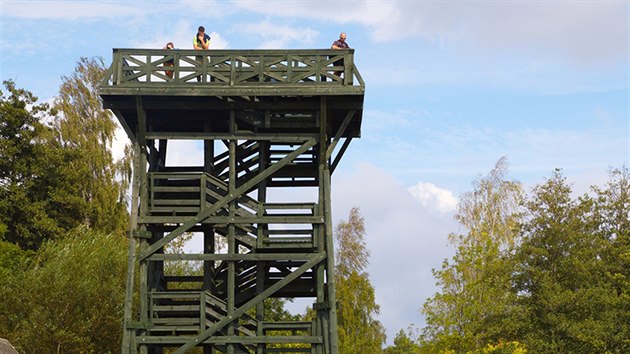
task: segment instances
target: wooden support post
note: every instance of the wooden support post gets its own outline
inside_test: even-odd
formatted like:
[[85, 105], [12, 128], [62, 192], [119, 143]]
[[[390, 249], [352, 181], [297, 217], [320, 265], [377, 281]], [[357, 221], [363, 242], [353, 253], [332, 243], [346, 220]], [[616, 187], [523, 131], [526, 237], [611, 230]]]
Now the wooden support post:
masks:
[[[136, 106], [138, 121], [138, 126], [136, 135], [139, 149], [139, 153], [137, 157], [139, 161], [138, 166], [138, 173], [140, 184], [139, 215], [142, 217], [147, 215], [148, 192], [147, 177], [147, 164], [148, 158], [145, 134], [147, 130], [146, 121], [146, 112], [143, 106], [142, 97], [136, 96]], [[151, 275], [149, 273], [148, 260], [140, 261], [139, 267], [140, 305], [140, 322], [144, 323], [148, 322], [148, 282]], [[140, 242], [140, 252], [149, 247], [147, 239], [143, 237]], [[148, 349], [146, 345], [141, 345], [140, 349], [140, 353], [147, 353]], [[139, 225], [140, 232], [144, 233], [146, 230], [146, 225]]]
[[135, 286], [135, 273], [136, 257], [137, 237], [135, 233], [137, 229], [138, 211], [138, 202], [140, 185], [139, 168], [139, 161], [140, 149], [137, 143], [133, 143], [133, 180], [132, 187], [131, 208], [128, 233], [129, 244], [128, 249], [128, 260], [124, 311], [122, 348], [122, 354], [130, 354], [135, 351], [135, 348], [131, 349], [131, 341], [136, 331], [128, 328], [128, 324], [132, 320], [133, 310], [133, 297]]
[[[256, 262], [257, 269], [256, 280], [256, 294], [259, 295], [264, 291], [265, 283], [267, 276], [267, 263], [263, 261]], [[263, 205], [267, 200], [267, 180], [261, 181], [258, 187], [258, 192], [257, 199], [259, 203], [257, 213], [257, 217], [264, 217], [265, 210]], [[264, 336], [263, 326], [264, 320], [264, 302], [261, 302], [256, 305], [256, 336]], [[263, 170], [267, 166], [269, 154], [269, 142], [261, 142], [259, 144], [259, 169]], [[257, 240], [255, 252], [260, 252], [264, 246], [264, 239], [268, 233], [268, 225], [259, 223], [257, 226]], [[266, 346], [264, 343], [258, 343], [256, 349], [256, 354], [263, 354]], [[266, 117], [270, 113], [266, 110]]]
[[321, 101], [320, 114], [321, 118], [320, 137], [320, 192], [323, 197], [323, 201], [325, 236], [325, 241], [327, 257], [326, 269], [327, 297], [327, 301], [329, 305], [328, 316], [328, 321], [324, 321], [324, 325], [328, 324], [329, 343], [325, 344], [329, 353], [338, 354], [338, 344], [336, 306], [335, 281], [334, 244], [332, 228], [331, 194], [330, 185], [330, 173], [328, 161], [327, 147], [328, 139], [328, 121], [327, 117], [328, 109], [326, 96], [322, 96]]
[[[227, 291], [227, 317], [233, 317], [235, 306], [236, 286], [235, 261], [228, 261], [228, 268]], [[236, 189], [236, 140], [229, 140], [229, 180], [228, 189], [229, 193], [234, 193]], [[235, 241], [235, 226], [233, 222], [228, 224], [228, 254], [234, 254], [238, 253]], [[235, 112], [231, 110], [230, 115], [230, 128], [231, 132], [236, 131]], [[232, 219], [235, 215], [236, 200], [232, 199], [229, 203], [229, 215]], [[227, 332], [228, 337], [234, 335], [234, 322], [228, 325]], [[230, 343], [227, 346], [227, 354], [234, 354], [234, 345]], [[238, 318], [235, 322], [238, 323]]]

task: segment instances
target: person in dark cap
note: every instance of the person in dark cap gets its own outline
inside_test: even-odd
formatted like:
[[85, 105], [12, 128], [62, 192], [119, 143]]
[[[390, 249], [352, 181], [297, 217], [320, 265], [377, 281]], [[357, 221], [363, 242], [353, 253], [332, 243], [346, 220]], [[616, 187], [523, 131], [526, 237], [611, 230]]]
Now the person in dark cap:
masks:
[[[203, 26], [199, 26], [198, 31], [196, 35], [193, 40], [193, 48], [196, 50], [205, 50], [209, 49], [210, 41], [210, 36], [205, 33], [205, 29]], [[204, 56], [196, 56], [196, 60], [200, 63], [204, 60]], [[201, 81], [201, 76], [197, 76], [197, 82]]]
[[199, 26], [198, 31], [194, 39], [193, 40], [193, 45], [194, 49], [199, 50], [209, 49], [210, 41], [210, 36], [205, 33], [205, 29], [203, 26]]

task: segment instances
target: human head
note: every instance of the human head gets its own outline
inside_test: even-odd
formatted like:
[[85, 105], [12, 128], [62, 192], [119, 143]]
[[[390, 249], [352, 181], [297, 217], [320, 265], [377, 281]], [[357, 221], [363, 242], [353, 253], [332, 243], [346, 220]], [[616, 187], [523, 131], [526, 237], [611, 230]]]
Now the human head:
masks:
[[202, 34], [205, 33], [205, 28], [203, 26], [199, 26], [198, 29], [198, 34]]
[[168, 49], [172, 49], [174, 48], [174, 44], [172, 42], [168, 42], [166, 45], [167, 50]]
[[342, 42], [345, 42], [346, 38], [346, 34], [345, 32], [341, 32], [339, 38]]

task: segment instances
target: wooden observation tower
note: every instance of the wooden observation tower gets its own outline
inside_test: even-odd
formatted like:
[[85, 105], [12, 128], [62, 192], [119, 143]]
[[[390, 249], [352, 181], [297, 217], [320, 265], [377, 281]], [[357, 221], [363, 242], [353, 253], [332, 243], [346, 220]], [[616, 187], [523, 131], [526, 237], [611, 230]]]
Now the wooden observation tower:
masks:
[[[135, 153], [131, 211], [129, 260], [122, 353], [162, 353], [166, 347], [183, 354], [195, 346], [208, 353], [337, 353], [337, 328], [330, 188], [330, 177], [352, 139], [359, 137], [365, 86], [353, 60], [354, 50], [166, 50], [114, 49], [112, 65], [106, 82], [99, 88], [105, 107], [113, 111], [131, 139]], [[264, 309], [268, 298], [311, 298], [315, 315], [313, 321], [273, 321]], [[168, 143], [177, 140], [194, 140], [203, 152], [195, 166], [173, 166], [167, 158]], [[184, 235], [192, 235], [200, 249], [185, 251], [171, 245]]]

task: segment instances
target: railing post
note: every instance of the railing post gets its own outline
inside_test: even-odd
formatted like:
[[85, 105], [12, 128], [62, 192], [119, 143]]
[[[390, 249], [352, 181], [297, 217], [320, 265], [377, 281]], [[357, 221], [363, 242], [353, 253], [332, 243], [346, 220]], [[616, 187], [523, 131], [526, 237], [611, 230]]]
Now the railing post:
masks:
[[236, 70], [236, 57], [233, 55], [231, 55], [230, 60], [231, 66], [230, 71], [229, 86], [234, 86], [235, 82]]
[[122, 75], [122, 53], [117, 49], [113, 49], [113, 53], [112, 82], [113, 85], [117, 85], [120, 84], [120, 79]]
[[174, 55], [173, 60], [174, 67], [173, 68], [173, 77], [175, 81], [179, 81], [180, 75], [180, 69], [179, 71], [180, 65], [180, 55], [176, 52], [172, 55]]
[[344, 80], [343, 84], [349, 86], [353, 84], [353, 69], [354, 65], [353, 60], [353, 56], [354, 50], [349, 50], [347, 54], [345, 54], [344, 63]]

